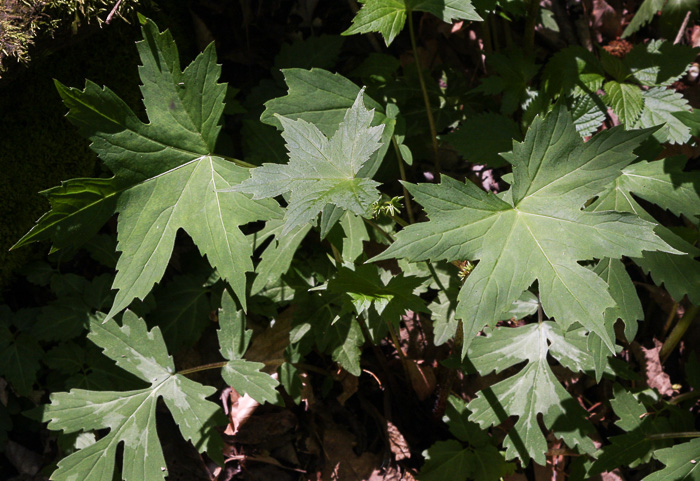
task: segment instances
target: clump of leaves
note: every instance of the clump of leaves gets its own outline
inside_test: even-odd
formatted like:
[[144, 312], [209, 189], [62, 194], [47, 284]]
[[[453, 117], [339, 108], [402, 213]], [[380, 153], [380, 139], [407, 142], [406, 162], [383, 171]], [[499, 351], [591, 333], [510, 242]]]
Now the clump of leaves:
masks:
[[[144, 19], [144, 41], [139, 43], [141, 88], [148, 122], [144, 122], [111, 91], [88, 81], [83, 91], [55, 82], [73, 121], [114, 177], [72, 180], [44, 192], [53, 207], [17, 245], [52, 239], [54, 251], [87, 243], [87, 251], [118, 272], [51, 283], [52, 269], [37, 268], [30, 275], [40, 285], [50, 284], [58, 299], [33, 314], [2, 311], [0, 372], [20, 395], [31, 395], [41, 361], [74, 378], [70, 392], [53, 392], [43, 417], [51, 430], [97, 432], [91, 443], [60, 460], [52, 479], [112, 480], [119, 446], [123, 445], [122, 477], [127, 480], [162, 479], [168, 474], [155, 425], [157, 399], [162, 399], [187, 441], [222, 463], [221, 440], [214, 427], [224, 422], [220, 407], [206, 399], [217, 391], [186, 376], [205, 369], [220, 369], [224, 383], [263, 404], [303, 399], [305, 357], [329, 359], [351, 377], [363, 374], [363, 348], [369, 344], [395, 350], [408, 381], [429, 378], [406, 353], [397, 332], [412, 322], [432, 322], [424, 344], [443, 344], [446, 386], [436, 399], [444, 402], [457, 372], [488, 379], [468, 401], [453, 395], [446, 402], [444, 435], [423, 453], [422, 479], [496, 480], [534, 462], [545, 466], [553, 440], [560, 440], [577, 458], [578, 475], [593, 475], [625, 464], [643, 464], [654, 458], [666, 466], [646, 479], [695, 475], [696, 441], [671, 445], [690, 413], [650, 390], [637, 394], [617, 384], [611, 404], [623, 433], [596, 450], [592, 440], [596, 427], [570, 390], [571, 379], [624, 377], [610, 359], [620, 350], [615, 322], [625, 321], [624, 343], [631, 342], [644, 311], [626, 266], [639, 265], [635, 280], [647, 273], [677, 301], [685, 297], [698, 304], [697, 223], [700, 212], [700, 176], [684, 170], [686, 158], [649, 159], [650, 144], [688, 142], [696, 118], [669, 85], [685, 72], [692, 50], [661, 42], [637, 47], [622, 61], [573, 47], [554, 55], [541, 71], [542, 91], [530, 87], [541, 69], [519, 51], [489, 56], [495, 75], [469, 94], [501, 95], [500, 113], [461, 114], [453, 132], [443, 137], [471, 160], [513, 169], [502, 178], [510, 187], [494, 194], [467, 180], [438, 171], [440, 183], [409, 183], [404, 169], [414, 161], [405, 140], [407, 115], [385, 89], [399, 64], [390, 65], [368, 92], [339, 74], [316, 68], [282, 70], [288, 94], [267, 101], [260, 119], [245, 119], [243, 130], [271, 141], [260, 150], [243, 143], [251, 163], [217, 153], [226, 93], [212, 44], [183, 71], [172, 37]], [[442, 20], [481, 19], [469, 1], [366, 0], [347, 34], [377, 31], [391, 44], [413, 11], [430, 12]], [[171, 355], [201, 335], [213, 321], [218, 322], [217, 340], [223, 361], [177, 371]], [[119, 390], [103, 389], [86, 370], [90, 341], [128, 375]], [[204, 260], [183, 267], [187, 274], [166, 275], [179, 229], [188, 234]], [[374, 180], [392, 146], [403, 184]], [[606, 117], [598, 111], [607, 103], [624, 124], [593, 135]], [[117, 243], [94, 235], [113, 214], [117, 214]], [[254, 336], [247, 315], [275, 322]], [[661, 225], [666, 209], [683, 223], [682, 229]], [[428, 111], [432, 111], [423, 77], [418, 77]], [[273, 347], [255, 342], [271, 332]], [[429, 218], [422, 222], [415, 202]], [[339, 42], [328, 47], [335, 59]], [[520, 125], [510, 116], [521, 111]]]

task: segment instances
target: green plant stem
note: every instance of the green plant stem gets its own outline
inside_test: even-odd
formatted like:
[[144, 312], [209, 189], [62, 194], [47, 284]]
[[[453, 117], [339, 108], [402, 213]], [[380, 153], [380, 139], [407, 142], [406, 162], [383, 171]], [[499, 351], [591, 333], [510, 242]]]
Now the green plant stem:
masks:
[[700, 397], [700, 390], [696, 390], [687, 392], [674, 397], [668, 403], [672, 405], [677, 405], [687, 400], [690, 400], [695, 398]]
[[399, 225], [403, 227], [407, 227], [409, 225], [406, 221], [399, 217], [394, 215], [392, 215], [391, 218]]
[[674, 303], [670, 311], [665, 324], [664, 325], [662, 332], [662, 338], [665, 338], [668, 332], [672, 325], [675, 318], [676, 312], [677, 312], [678, 304], [679, 303], [675, 302]]
[[231, 157], [219, 154], [216, 154], [216, 156], [220, 157], [237, 165], [244, 168], [256, 168], [257, 166], [241, 160]]
[[645, 438], [647, 440], [659, 440], [668, 439], [691, 438], [695, 438], [700, 437], [700, 432], [687, 432], [667, 433], [663, 433], [646, 435]]
[[532, 52], [534, 48], [534, 36], [540, 5], [540, 0], [530, 0], [524, 34], [524, 50], [527, 52]]
[[[396, 155], [398, 160], [399, 169], [402, 182], [403, 181], [407, 181], [403, 157], [402, 157], [398, 143], [396, 140], [395, 136], [392, 136], [392, 144], [395, 150]], [[411, 196], [406, 188], [402, 183], [403, 194], [406, 201], [406, 209], [409, 220], [411, 224], [415, 223], [415, 219], [413, 214], [413, 210]]]
[[394, 237], [383, 229], [383, 228], [370, 219], [363, 218], [364, 222], [375, 229], [381, 234], [388, 240], [391, 242], [394, 242]]
[[680, 319], [667, 338], [662, 347], [659, 354], [661, 362], [663, 364], [679, 343], [683, 336], [690, 326], [700, 310], [700, 306], [696, 305], [692, 305], [685, 313], [684, 316]]
[[407, 17], [409, 28], [409, 33], [414, 59], [416, 66], [420, 85], [425, 106], [431, 137], [434, 158], [435, 174], [435, 179], [439, 181], [441, 169], [439, 155], [439, 149], [436, 128], [428, 93], [419, 58], [418, 53], [412, 17], [412, 12], [409, 8], [407, 11]]
[[212, 363], [198, 366], [182, 370], [177, 372], [177, 374], [186, 375], [207, 370], [218, 369], [223, 368], [229, 361], [224, 361], [222, 362]]

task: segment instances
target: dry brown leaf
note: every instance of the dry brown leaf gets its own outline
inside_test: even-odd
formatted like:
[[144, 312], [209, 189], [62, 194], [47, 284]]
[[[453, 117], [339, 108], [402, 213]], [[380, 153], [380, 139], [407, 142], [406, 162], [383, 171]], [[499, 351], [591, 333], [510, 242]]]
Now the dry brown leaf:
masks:
[[322, 473], [323, 481], [366, 481], [381, 463], [380, 456], [366, 451], [358, 457], [353, 450], [355, 439], [352, 434], [336, 426], [331, 426], [324, 431], [322, 444], [326, 461]]
[[[224, 412], [228, 415], [230, 423], [226, 428], [225, 434], [229, 435], [233, 435], [237, 434], [242, 424], [246, 422], [260, 404], [247, 394], [241, 395], [237, 393], [234, 389], [229, 387], [222, 392], [222, 400], [224, 404]], [[225, 399], [227, 396], [230, 399], [230, 403]]]
[[657, 389], [660, 394], [664, 396], [671, 396], [674, 392], [670, 378], [664, 371], [659, 356], [659, 352], [663, 344], [658, 340], [654, 339], [655, 347], [650, 349], [644, 348], [635, 342], [631, 346], [632, 351], [644, 370], [648, 386], [652, 388]]
[[411, 384], [419, 399], [419, 400], [423, 401], [429, 397], [434, 392], [437, 383], [435, 374], [432, 366], [425, 364], [418, 364], [418, 362], [414, 360], [406, 359], [406, 365]]
[[398, 461], [411, 457], [410, 449], [406, 440], [397, 427], [389, 421], [387, 421], [387, 431], [388, 439], [391, 451], [394, 455], [397, 462]]
[[622, 19], [621, 10], [613, 8], [609, 3], [615, 3], [617, 2], [602, 0], [593, 0], [592, 5], [593, 7], [590, 16], [590, 25], [594, 35], [598, 43], [603, 43], [603, 39], [613, 39], [619, 37], [622, 32]]

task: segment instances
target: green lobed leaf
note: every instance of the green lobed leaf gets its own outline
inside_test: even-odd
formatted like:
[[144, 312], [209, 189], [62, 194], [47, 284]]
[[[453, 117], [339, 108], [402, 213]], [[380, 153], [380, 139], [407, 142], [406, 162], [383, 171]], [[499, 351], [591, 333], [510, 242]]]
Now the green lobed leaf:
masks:
[[606, 130], [584, 143], [574, 129], [570, 115], [560, 104], [548, 117], [535, 119], [523, 143], [516, 143], [508, 158], [513, 164], [514, 181], [505, 201], [481, 190], [470, 182], [461, 183], [443, 174], [441, 184], [405, 184], [410, 193], [426, 210], [431, 221], [409, 226], [398, 234], [396, 242], [373, 260], [401, 257], [414, 261], [427, 260], [481, 260], [461, 288], [456, 316], [463, 320], [465, 352], [477, 332], [485, 325], [492, 325], [535, 280], [539, 281], [540, 298], [545, 312], [566, 327], [576, 321], [602, 338], [611, 354], [616, 351], [603, 314], [614, 302], [604, 281], [576, 261], [602, 257], [608, 251], [616, 257], [623, 255], [638, 256], [644, 251], [678, 252], [654, 234], [654, 224], [633, 215], [616, 212], [599, 212], [592, 216], [578, 209], [620, 175], [620, 170], [635, 159], [633, 151], [652, 131], [625, 132], [619, 128]]
[[239, 228], [243, 224], [268, 218], [279, 212], [279, 207], [272, 201], [254, 201], [241, 194], [220, 195], [219, 191], [247, 178], [247, 170], [213, 154], [219, 131], [226, 86], [217, 82], [220, 72], [212, 43], [182, 72], [177, 49], [169, 32], [160, 33], [153, 22], [147, 21], [142, 29], [144, 38], [137, 46], [142, 64], [138, 71], [142, 82], [141, 90], [149, 122], [142, 123], [129, 107], [110, 90], [88, 81], [83, 91], [56, 84], [69, 111], [68, 118], [92, 142], [91, 147], [115, 175], [110, 179], [74, 179], [47, 193], [54, 207], [16, 246], [51, 237], [57, 240], [56, 248], [70, 244], [72, 239], [88, 239], [115, 211], [119, 213], [118, 248], [122, 253], [117, 264], [118, 273], [112, 287], [118, 290], [109, 318], [124, 309], [136, 298], [143, 299], [161, 278], [168, 263], [177, 231], [182, 228], [190, 235], [200, 250], [232, 286], [241, 302], [245, 306], [245, 272], [252, 270], [251, 249]]
[[629, 391], [617, 383], [614, 387], [615, 397], [610, 401], [614, 411], [618, 417], [617, 426], [626, 431], [625, 434], [609, 437], [610, 444], [605, 445], [596, 455], [596, 459], [591, 466], [588, 473], [591, 477], [605, 471], [610, 471], [618, 467], [648, 462], [656, 450], [669, 441], [648, 439], [647, 435], [651, 434], [669, 432], [671, 428], [666, 418], [649, 415], [648, 409]]
[[641, 113], [644, 103], [641, 89], [636, 85], [626, 83], [622, 83], [612, 80], [605, 83], [604, 88], [606, 94], [603, 99], [607, 105], [611, 106], [614, 112], [618, 115], [620, 122], [626, 125], [633, 125]]
[[425, 304], [414, 292], [422, 283], [424, 279], [404, 275], [403, 273], [396, 276], [387, 271], [381, 273], [376, 265], [359, 265], [352, 270], [346, 267], [339, 267], [337, 276], [329, 282], [328, 287], [329, 292], [346, 294], [356, 313], [361, 314], [372, 306], [385, 322], [398, 323], [407, 310], [411, 310], [415, 312], [427, 312]]
[[265, 249], [261, 255], [261, 260], [255, 269], [256, 277], [251, 287], [251, 295], [259, 294], [266, 286], [279, 280], [281, 276], [287, 272], [291, 264], [293, 257], [302, 241], [311, 229], [311, 225], [299, 226], [295, 228], [282, 238], [279, 235], [284, 226], [284, 221], [275, 219], [268, 222], [268, 235], [274, 235], [275, 237]]
[[622, 33], [621, 38], [625, 38], [636, 32], [642, 27], [651, 21], [657, 13], [659, 11], [664, 7], [665, 0], [644, 0], [631, 21]]
[[361, 217], [347, 211], [340, 221], [345, 235], [342, 247], [342, 257], [344, 261], [353, 263], [364, 251], [364, 247], [363, 242], [370, 240], [365, 223]]
[[674, 480], [681, 481], [700, 480], [700, 438], [696, 438], [688, 442], [679, 444], [672, 447], [659, 450], [655, 452], [655, 457], [665, 465], [664, 468], [644, 478], [643, 481], [659, 481]]
[[674, 112], [673, 115], [690, 128], [691, 135], [698, 137], [700, 136], [700, 109], [695, 109], [691, 112], [684, 111]]
[[605, 77], [603, 69], [600, 63], [593, 53], [580, 46], [570, 46], [556, 52], [547, 63], [542, 71], [544, 89], [550, 98], [555, 98], [559, 95], [565, 95], [572, 94], [577, 97], [586, 96], [593, 94], [602, 87]]
[[385, 40], [387, 46], [391, 44], [396, 36], [403, 30], [407, 16], [413, 11], [421, 11], [431, 13], [445, 22], [450, 23], [455, 20], [461, 19], [478, 21], [482, 20], [472, 5], [470, 0], [359, 0], [363, 5], [353, 20], [351, 27], [346, 30], [342, 35], [351, 35], [360, 33], [377, 32], [381, 33]]
[[668, 142], [672, 144], [682, 144], [690, 140], [690, 128], [673, 115], [679, 112], [690, 111], [688, 102], [679, 92], [661, 87], [655, 87], [643, 92], [644, 106], [640, 116], [635, 123], [635, 128], [646, 128], [656, 126], [662, 127], [653, 134], [660, 143]]
[[624, 63], [628, 66], [633, 77], [643, 85], [648, 86], [669, 86], [685, 74], [697, 55], [699, 49], [662, 40], [653, 40], [649, 43], [636, 45], [624, 58]]
[[219, 312], [219, 322], [220, 328], [217, 332], [221, 353], [228, 361], [222, 370], [222, 378], [240, 394], [247, 394], [260, 403], [271, 402], [277, 398], [276, 388], [280, 382], [260, 370], [266, 366], [262, 363], [247, 361], [243, 357], [252, 336], [252, 331], [246, 329], [246, 319], [244, 313], [236, 309], [235, 302], [228, 292], [224, 291], [222, 295], [222, 306]]
[[[346, 111], [353, 106], [361, 89], [345, 77], [317, 68], [306, 70], [296, 68], [283, 70], [284, 79], [288, 87], [288, 93], [285, 97], [276, 98], [265, 103], [266, 108], [261, 117], [262, 122], [281, 129], [282, 125], [278, 115], [293, 120], [302, 119], [315, 125], [327, 138], [333, 135], [344, 118]], [[388, 149], [396, 122], [394, 118], [385, 114], [383, 106], [366, 95], [363, 100], [367, 107], [375, 111], [371, 126], [384, 125], [380, 149], [375, 152], [359, 171], [358, 176], [370, 178], [376, 173]]]
[[233, 186], [225, 191], [252, 194], [254, 199], [262, 199], [290, 192], [290, 199], [284, 216], [285, 222], [281, 235], [285, 237], [293, 228], [310, 223], [328, 204], [369, 218], [371, 205], [378, 199], [377, 182], [357, 175], [360, 170], [374, 152], [380, 148], [383, 125], [372, 127], [373, 111], [366, 109], [363, 102], [363, 91], [359, 92], [352, 107], [346, 111], [344, 120], [331, 138], [326, 137], [316, 126], [302, 119], [292, 120], [277, 116], [283, 127], [283, 134], [289, 153], [289, 163], [285, 165], [267, 164], [251, 170], [251, 177], [238, 185]]
[[[700, 175], [682, 171], [687, 159], [683, 157], [673, 157], [652, 162], [642, 161], [624, 168], [621, 174], [598, 198], [591, 208], [596, 211], [604, 211], [613, 210], [633, 213], [650, 221], [654, 220], [634, 198], [631, 193], [668, 210], [677, 215], [682, 215], [689, 219], [695, 219], [700, 213]], [[674, 299], [681, 299], [687, 294], [693, 303], [700, 303], [700, 264], [694, 258], [700, 254], [699, 250], [666, 228], [659, 226], [656, 230], [659, 236], [676, 249], [678, 253], [660, 252], [643, 252], [641, 256], [635, 256], [634, 261], [652, 275], [655, 282], [664, 285]]]
[[486, 337], [476, 337], [469, 352], [468, 360], [483, 376], [492, 371], [500, 372], [523, 361], [528, 363], [518, 373], [484, 390], [466, 407], [473, 412], [469, 419], [479, 424], [482, 429], [502, 423], [510, 416], [517, 416], [518, 420], [504, 441], [507, 459], [518, 457], [526, 464], [532, 459], [541, 465], [546, 463], [547, 442], [538, 423], [538, 414], [543, 416], [544, 425], [571, 447], [577, 446], [585, 452], [594, 452], [593, 442], [585, 436], [594, 430], [586, 419], [587, 414], [559, 383], [549, 365], [547, 359], [548, 353], [566, 367], [576, 372], [593, 368], [593, 361], [587, 350], [586, 338], [581, 329], [566, 334], [555, 324], [550, 321], [540, 324], [532, 324], [517, 328], [499, 328]]
[[121, 367], [149, 384], [148, 388], [121, 392], [74, 389], [67, 393], [53, 393], [44, 414], [44, 420], [49, 422], [49, 429], [62, 430], [67, 433], [109, 428], [109, 433], [96, 442], [62, 459], [51, 479], [59, 480], [83, 479], [87, 481], [112, 481], [118, 444], [124, 443], [122, 477], [127, 481], [166, 479], [167, 471], [156, 429], [156, 405], [159, 398], [163, 398], [184, 438], [191, 441], [201, 452], [207, 451], [210, 456], [221, 457], [222, 442], [212, 427], [222, 421], [219, 406], [204, 399], [216, 392], [213, 387], [203, 386], [174, 372], [174, 365], [158, 328], [148, 331], [144, 322], [129, 311], [124, 314], [121, 328], [114, 320], [92, 322], [89, 338]]
[[189, 347], [195, 344], [210, 323], [209, 316], [211, 308], [208, 296], [210, 289], [204, 285], [204, 281], [193, 276], [181, 275], [175, 277], [169, 282], [159, 287], [155, 292], [156, 309], [149, 315], [149, 321], [160, 328], [167, 345], [175, 353], [185, 347]]

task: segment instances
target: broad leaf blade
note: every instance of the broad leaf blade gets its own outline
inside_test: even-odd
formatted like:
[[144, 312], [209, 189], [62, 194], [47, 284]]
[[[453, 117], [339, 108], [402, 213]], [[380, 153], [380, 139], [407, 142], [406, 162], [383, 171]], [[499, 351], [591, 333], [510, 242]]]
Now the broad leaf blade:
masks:
[[359, 92], [352, 107], [346, 111], [343, 121], [331, 138], [327, 138], [316, 126], [302, 119], [292, 120], [277, 116], [283, 127], [283, 135], [289, 151], [289, 163], [285, 165], [267, 164], [252, 170], [250, 178], [227, 190], [252, 194], [254, 199], [273, 197], [287, 192], [291, 193], [288, 207], [285, 213], [285, 224], [281, 234], [285, 235], [296, 227], [309, 223], [330, 204], [358, 215], [367, 217], [372, 203], [378, 198], [377, 183], [358, 174], [371, 155], [380, 148], [383, 125], [372, 127], [373, 111], [364, 108], [363, 91]]
[[54, 393], [44, 415], [50, 429], [72, 432], [110, 428], [110, 432], [97, 442], [68, 456], [59, 462], [58, 469], [51, 478], [58, 480], [84, 479], [88, 481], [107, 481], [112, 480], [117, 447], [120, 443], [124, 444], [122, 476], [127, 481], [139, 481], [145, 479], [165, 479], [167, 471], [155, 424], [158, 397], [163, 397], [184, 437], [189, 440], [201, 451], [207, 451], [210, 456], [220, 457], [221, 441], [212, 426], [221, 420], [219, 406], [206, 400], [216, 390], [173, 373], [174, 367], [158, 328], [148, 331], [144, 321], [127, 311], [124, 316], [124, 325], [120, 327], [113, 319], [104, 323], [98, 320], [91, 324], [90, 339], [121, 367], [150, 384], [147, 388], [123, 392], [72, 390], [68, 393]]
[[605, 131], [584, 144], [573, 126], [570, 114], [560, 105], [545, 118], [536, 119], [523, 142], [514, 144], [513, 153], [507, 157], [513, 164], [514, 180], [509, 203], [481, 190], [469, 182], [463, 184], [443, 175], [441, 184], [406, 185], [411, 194], [427, 211], [430, 222], [411, 225], [398, 234], [396, 242], [374, 260], [401, 256], [411, 260], [481, 260], [460, 290], [457, 317], [464, 320], [464, 350], [484, 324], [492, 325], [535, 280], [539, 281], [541, 302], [545, 312], [566, 327], [577, 321], [601, 337], [610, 352], [614, 353], [614, 342], [606, 325], [603, 313], [615, 304], [604, 281], [576, 261], [597, 258], [608, 251], [611, 257], [642, 255], [642, 251], [678, 252], [654, 234], [654, 225], [633, 215], [614, 212], [600, 212], [593, 216], [578, 209], [620, 175], [620, 170], [636, 158], [632, 151], [650, 134], [650, 130], [626, 132], [618, 128]]

